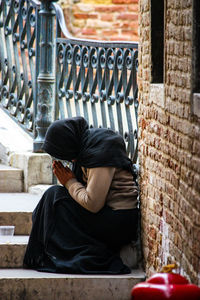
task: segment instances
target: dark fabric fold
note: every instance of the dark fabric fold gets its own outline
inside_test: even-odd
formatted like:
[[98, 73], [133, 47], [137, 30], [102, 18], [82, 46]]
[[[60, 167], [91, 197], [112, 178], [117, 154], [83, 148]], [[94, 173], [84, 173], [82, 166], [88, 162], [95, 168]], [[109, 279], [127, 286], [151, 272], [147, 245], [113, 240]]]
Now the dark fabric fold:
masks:
[[123, 274], [130, 273], [130, 269], [124, 265], [117, 253], [121, 245], [130, 241], [136, 238], [136, 232], [135, 230], [137, 222], [137, 209], [118, 211], [114, 211], [110, 208], [106, 206], [98, 213], [94, 214], [86, 210], [73, 200], [65, 188], [60, 186], [53, 186], [45, 192], [33, 213], [33, 225], [32, 230], [24, 259], [24, 267], [35, 269], [39, 271], [76, 274]]

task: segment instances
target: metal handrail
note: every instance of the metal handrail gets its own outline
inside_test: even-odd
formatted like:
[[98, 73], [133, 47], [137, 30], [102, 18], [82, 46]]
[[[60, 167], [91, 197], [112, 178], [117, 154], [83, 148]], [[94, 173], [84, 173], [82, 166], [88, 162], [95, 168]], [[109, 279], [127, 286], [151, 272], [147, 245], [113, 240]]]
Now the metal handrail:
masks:
[[2, 0], [0, 3], [0, 70], [1, 77], [0, 84], [0, 105], [23, 129], [33, 136], [34, 124], [33, 126], [34, 114], [34, 105], [36, 101], [36, 85], [38, 70], [38, 64], [36, 63], [36, 59], [39, 48], [37, 44], [38, 40], [39, 32], [37, 29], [39, 24], [39, 20], [37, 17], [40, 6], [40, 2], [36, 0], [27, 1], [7, 0]]

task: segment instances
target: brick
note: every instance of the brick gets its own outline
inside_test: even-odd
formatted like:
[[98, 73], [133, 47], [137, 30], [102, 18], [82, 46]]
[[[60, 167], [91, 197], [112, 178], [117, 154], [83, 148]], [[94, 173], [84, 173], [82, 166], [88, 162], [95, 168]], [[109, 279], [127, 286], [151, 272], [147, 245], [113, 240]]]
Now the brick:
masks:
[[84, 0], [83, 2], [87, 4], [100, 5], [100, 4], [109, 5], [112, 3], [112, 0]]
[[77, 27], [81, 29], [85, 27], [85, 22], [86, 24], [85, 20], [81, 19], [77, 19], [79, 20], [74, 20], [73, 23], [73, 27], [74, 25], [73, 30], [75, 26], [76, 27]]
[[83, 13], [74, 13], [74, 18], [79, 19], [90, 19], [88, 18], [93, 19], [95, 19], [99, 16], [97, 14], [93, 14], [87, 13], [89, 14]]
[[139, 13], [139, 8], [137, 3], [136, 3], [132, 5], [129, 5], [128, 8], [129, 13], [130, 12], [134, 12]]
[[[184, 120], [184, 127], [183, 124], [183, 120], [173, 115], [170, 115], [170, 121], [169, 123], [170, 127], [171, 127], [178, 132], [180, 132], [188, 136], [192, 136], [190, 135], [194, 132], [195, 136], [197, 134], [198, 136], [198, 129], [196, 128], [193, 128], [192, 124], [187, 120]], [[197, 132], [196, 130], [197, 129]]]
[[200, 126], [199, 126], [195, 124], [190, 124], [190, 136], [194, 138], [195, 139], [199, 140], [200, 138]]
[[112, 3], [115, 4], [122, 4], [126, 5], [127, 4], [137, 4], [138, 2], [138, 0], [112, 0]]
[[124, 5], [120, 6], [115, 6], [109, 5], [111, 6], [96, 6], [95, 9], [96, 12], [105, 13], [111, 13], [120, 12], [124, 12], [126, 11], [126, 7]]
[[96, 29], [90, 28], [86, 28], [88, 29], [83, 29], [82, 32], [83, 35], [96, 35]]
[[120, 14], [118, 18], [121, 20], [138, 20], [138, 15], [133, 13], [123, 13], [121, 14]]
[[196, 156], [192, 156], [190, 161], [190, 165], [192, 169], [193, 170], [197, 172], [198, 173], [200, 173], [200, 158]]
[[200, 142], [198, 141], [194, 141], [193, 145], [193, 149], [192, 149], [194, 154], [200, 156]]
[[110, 36], [117, 35], [117, 31], [113, 30], [104, 30], [103, 32], [102, 30], [103, 37], [105, 35], [106, 36]]
[[87, 19], [86, 24], [87, 28], [94, 28], [98, 30], [99, 29], [112, 28], [112, 23], [104, 21], [99, 20], [95, 20], [95, 23], [93, 19]]
[[157, 235], [157, 231], [154, 227], [150, 227], [149, 236], [154, 240], [156, 240]]
[[114, 24], [120, 28], [125, 29], [130, 29], [133, 31], [131, 32], [137, 33], [138, 31], [138, 21], [136, 20], [137, 21], [127, 22], [122, 22], [116, 23]]
[[[112, 41], [130, 41], [130, 38], [129, 36], [117, 35], [113, 36], [112, 35], [109, 39]], [[132, 38], [131, 39], [133, 41], [137, 41], [137, 37], [136, 36]]]
[[77, 3], [76, 5], [73, 5], [72, 10], [73, 13], [77, 12], [81, 12], [88, 13], [93, 11], [94, 10], [94, 6], [89, 4], [83, 3], [79, 2], [81, 3]]
[[130, 29], [128, 30], [123, 30], [123, 28], [121, 32], [123, 36], [124, 35], [128, 35], [131, 36], [133, 32], [134, 31]]
[[195, 174], [194, 177], [193, 181], [193, 185], [196, 191], [200, 194], [200, 174]]
[[101, 15], [100, 19], [103, 21], [108, 21], [112, 22], [113, 20], [113, 15], [111, 14], [104, 14], [102, 15]]
[[181, 168], [181, 179], [186, 182], [187, 180], [187, 184], [190, 186], [192, 186], [193, 182], [194, 173], [189, 169], [182, 165]]

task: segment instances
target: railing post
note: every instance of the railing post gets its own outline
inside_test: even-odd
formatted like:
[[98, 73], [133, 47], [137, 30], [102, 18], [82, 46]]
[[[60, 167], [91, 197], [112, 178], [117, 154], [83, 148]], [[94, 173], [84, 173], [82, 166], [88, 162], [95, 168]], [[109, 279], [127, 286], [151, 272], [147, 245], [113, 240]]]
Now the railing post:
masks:
[[33, 147], [33, 152], [40, 152], [44, 139], [46, 131], [50, 124], [54, 121], [55, 111], [55, 37], [54, 24], [55, 16], [55, 12], [52, 7], [51, 3], [58, 0], [41, 0], [41, 5], [39, 13], [40, 17], [40, 28], [37, 29], [40, 30], [40, 38], [39, 45], [40, 49], [39, 66], [39, 73], [37, 79], [37, 89], [36, 98], [37, 106], [35, 120], [35, 136]]

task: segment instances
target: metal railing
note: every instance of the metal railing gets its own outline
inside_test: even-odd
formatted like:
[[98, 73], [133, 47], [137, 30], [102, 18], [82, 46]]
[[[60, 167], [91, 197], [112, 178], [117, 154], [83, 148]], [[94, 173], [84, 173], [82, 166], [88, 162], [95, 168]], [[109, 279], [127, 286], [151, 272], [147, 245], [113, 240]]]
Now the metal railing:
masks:
[[120, 133], [125, 139], [128, 153], [135, 164], [137, 160], [137, 110], [138, 106], [137, 87], [138, 44], [133, 42], [111, 42], [79, 39], [71, 36], [66, 27], [62, 10], [59, 5], [51, 1], [21, 0], [0, 0], [0, 87], [1, 91], [0, 98], [0, 105], [26, 130], [34, 137], [33, 147], [34, 151], [40, 151], [46, 131], [51, 122], [55, 119], [81, 115], [87, 119], [91, 127], [103, 127], [110, 128]]
[[2, 107], [25, 129], [30, 132], [33, 132], [34, 115], [34, 103], [36, 103], [36, 81], [38, 73], [38, 65], [36, 62], [36, 58], [39, 53], [39, 47], [36, 46], [36, 41], [39, 41], [38, 35], [39, 33], [39, 19], [36, 23], [40, 2], [1, 0], [0, 3], [0, 102]]

